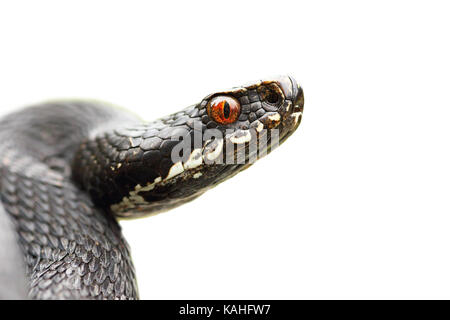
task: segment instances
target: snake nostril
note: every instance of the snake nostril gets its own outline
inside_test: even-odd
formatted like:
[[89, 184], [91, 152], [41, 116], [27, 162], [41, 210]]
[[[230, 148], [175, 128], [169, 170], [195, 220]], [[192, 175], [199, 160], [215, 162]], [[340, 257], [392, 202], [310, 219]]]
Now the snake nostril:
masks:
[[268, 103], [275, 104], [278, 102], [280, 97], [279, 96], [277, 93], [272, 91], [273, 92], [271, 92], [267, 95], [266, 100]]

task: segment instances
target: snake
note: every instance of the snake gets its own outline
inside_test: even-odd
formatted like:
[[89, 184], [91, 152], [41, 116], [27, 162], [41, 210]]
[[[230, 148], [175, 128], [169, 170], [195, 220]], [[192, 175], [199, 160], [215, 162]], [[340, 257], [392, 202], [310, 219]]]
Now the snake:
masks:
[[145, 121], [133, 113], [110, 103], [87, 99], [53, 100], [26, 107], [4, 116], [0, 121], [0, 299], [114, 299], [126, 300], [139, 298], [138, 288], [129, 246], [121, 233], [120, 220], [147, 217], [179, 206], [195, 199], [208, 190], [249, 167], [284, 142], [299, 126], [303, 111], [303, 91], [292, 76], [276, 76], [209, 94], [199, 101], [177, 112], [153, 121]]

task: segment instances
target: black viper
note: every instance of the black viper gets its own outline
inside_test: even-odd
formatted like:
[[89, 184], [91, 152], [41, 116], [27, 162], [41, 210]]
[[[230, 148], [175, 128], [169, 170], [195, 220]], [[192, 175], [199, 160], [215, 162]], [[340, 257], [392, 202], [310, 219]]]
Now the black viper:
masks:
[[0, 120], [0, 298], [65, 299], [137, 299], [138, 295], [134, 269], [127, 243], [123, 238], [116, 218], [134, 218], [161, 212], [180, 205], [197, 197], [207, 190], [250, 166], [254, 160], [271, 151], [277, 139], [281, 144], [299, 125], [303, 109], [303, 92], [292, 77], [285, 76], [253, 83], [209, 95], [199, 103], [156, 121], [146, 122], [115, 106], [93, 101], [55, 101], [29, 107], [6, 116]]

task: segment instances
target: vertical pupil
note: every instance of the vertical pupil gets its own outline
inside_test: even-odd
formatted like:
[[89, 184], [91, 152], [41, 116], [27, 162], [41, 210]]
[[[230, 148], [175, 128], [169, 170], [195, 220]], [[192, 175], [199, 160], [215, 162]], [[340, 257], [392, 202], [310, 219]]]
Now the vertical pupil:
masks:
[[230, 111], [231, 112], [229, 103], [226, 101], [225, 101], [223, 109], [223, 113], [225, 118], [228, 119], [230, 115]]

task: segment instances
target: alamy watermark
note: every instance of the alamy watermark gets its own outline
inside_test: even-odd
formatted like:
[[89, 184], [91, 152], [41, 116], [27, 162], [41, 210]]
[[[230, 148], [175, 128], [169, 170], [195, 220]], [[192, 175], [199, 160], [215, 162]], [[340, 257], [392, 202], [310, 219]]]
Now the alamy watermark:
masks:
[[182, 162], [187, 164], [195, 162], [200, 160], [207, 164], [236, 164], [253, 163], [260, 158], [264, 157], [268, 151], [276, 148], [279, 144], [279, 129], [249, 128], [251, 129], [226, 129], [225, 132], [215, 128], [205, 129], [203, 132], [200, 125], [194, 125], [193, 135], [186, 129], [175, 130], [171, 137], [171, 141], [179, 141], [172, 149], [171, 154], [171, 159], [173, 163]]

